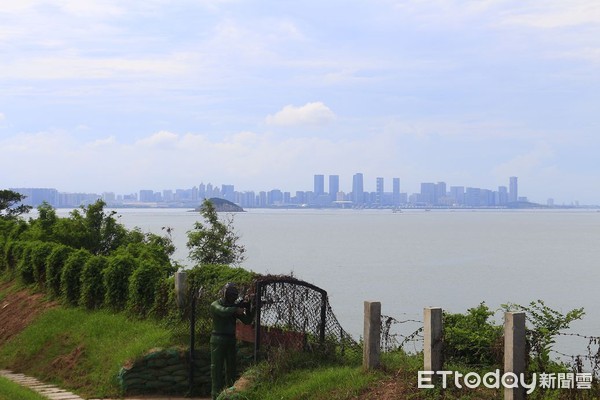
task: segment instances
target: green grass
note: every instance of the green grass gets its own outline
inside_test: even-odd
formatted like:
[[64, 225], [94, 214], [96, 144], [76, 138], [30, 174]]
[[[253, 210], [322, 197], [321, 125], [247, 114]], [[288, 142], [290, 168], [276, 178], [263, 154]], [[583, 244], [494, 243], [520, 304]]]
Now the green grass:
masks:
[[76, 308], [55, 308], [45, 312], [22, 332], [0, 348], [0, 367], [18, 370], [89, 396], [117, 396], [119, 392], [116, 376], [122, 366], [128, 361], [155, 347], [170, 347], [172, 331], [153, 322], [128, 319], [125, 315], [101, 311], [90, 312]]
[[347, 399], [357, 395], [372, 384], [380, 375], [376, 373], [363, 373], [361, 367], [339, 366], [331, 366], [329, 367], [320, 367], [308, 370], [296, 370], [286, 374], [275, 381], [257, 385], [250, 391], [243, 395], [249, 399], [272, 400], [288, 399], [293, 400], [309, 399], [336, 400]]
[[35, 392], [29, 389], [22, 387], [16, 383], [0, 376], [0, 400], [46, 400], [46, 398]]

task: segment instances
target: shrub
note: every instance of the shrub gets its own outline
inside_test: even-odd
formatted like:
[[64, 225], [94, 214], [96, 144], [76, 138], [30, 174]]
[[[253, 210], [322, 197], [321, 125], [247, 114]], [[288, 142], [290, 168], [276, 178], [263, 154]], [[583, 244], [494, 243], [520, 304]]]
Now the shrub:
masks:
[[18, 241], [8, 240], [4, 248], [4, 259], [5, 269], [12, 274], [16, 270], [18, 262], [20, 261], [23, 252], [24, 246], [24, 242]]
[[108, 265], [108, 259], [103, 256], [91, 256], [86, 262], [81, 273], [81, 291], [80, 304], [89, 309], [93, 309], [100, 308], [104, 302], [105, 290], [103, 279], [103, 271]]
[[131, 255], [122, 253], [114, 256], [109, 259], [108, 267], [104, 271], [103, 280], [106, 291], [105, 296], [105, 305], [114, 310], [121, 310], [126, 306], [128, 295], [128, 288], [129, 278], [137, 266], [137, 260]]
[[59, 245], [53, 245], [53, 248], [46, 261], [46, 284], [51, 296], [58, 297], [60, 296], [61, 278], [63, 268], [68, 258], [75, 250], [68, 246], [57, 244]]
[[80, 249], [69, 255], [62, 270], [60, 283], [60, 287], [63, 299], [65, 300], [67, 304], [73, 305], [77, 305], [80, 297], [81, 281], [81, 274], [83, 267], [91, 255], [87, 250]]
[[5, 247], [8, 241], [5, 237], [0, 235], [0, 273], [4, 271], [6, 269], [5, 262], [4, 251], [5, 253]]
[[34, 247], [38, 243], [34, 242], [24, 242], [21, 255], [17, 265], [17, 269], [18, 275], [22, 282], [28, 285], [34, 283], [34, 279], [32, 257], [32, 251]]
[[10, 263], [12, 255], [12, 249], [14, 242], [8, 239], [4, 239], [2, 246], [0, 249], [0, 271], [5, 272], [3, 271], [8, 271], [10, 267]]
[[129, 295], [127, 307], [130, 311], [142, 317], [145, 317], [154, 304], [155, 293], [163, 275], [161, 267], [155, 263], [147, 261], [143, 261], [139, 266], [132, 274], [129, 281]]
[[154, 303], [150, 312], [150, 314], [157, 318], [164, 318], [172, 312], [176, 312], [178, 310], [175, 299], [174, 284], [174, 278], [172, 277], [160, 279], [155, 290]]
[[482, 302], [478, 307], [469, 309], [466, 314], [454, 314], [444, 313], [444, 356], [446, 360], [475, 366], [493, 366], [501, 363], [503, 347], [502, 342], [502, 327], [488, 320], [494, 313]]
[[35, 282], [42, 286], [45, 285], [46, 279], [46, 271], [47, 261], [49, 256], [54, 248], [54, 245], [51, 243], [43, 242], [39, 242], [33, 247], [31, 256], [33, 271], [33, 275]]
[[203, 287], [203, 292], [212, 295], [217, 295], [222, 287], [230, 281], [242, 286], [250, 284], [257, 276], [254, 272], [241, 268], [236, 268], [225, 265], [204, 265], [195, 267], [187, 271], [188, 286], [192, 288]]

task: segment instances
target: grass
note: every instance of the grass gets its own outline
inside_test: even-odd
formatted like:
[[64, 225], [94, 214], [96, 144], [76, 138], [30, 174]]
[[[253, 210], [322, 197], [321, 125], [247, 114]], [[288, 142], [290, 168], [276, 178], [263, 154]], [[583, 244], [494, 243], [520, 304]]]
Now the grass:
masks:
[[46, 398], [35, 392], [29, 389], [23, 387], [14, 382], [0, 376], [0, 400], [47, 400]]
[[0, 367], [21, 371], [87, 396], [101, 397], [116, 396], [120, 394], [116, 376], [120, 369], [127, 361], [136, 358], [154, 347], [170, 347], [172, 343], [172, 331], [156, 322], [131, 319], [124, 314], [108, 312], [104, 310], [91, 312], [77, 308], [62, 308], [58, 307], [46, 311], [24, 330], [0, 348]]
[[249, 399], [272, 400], [289, 399], [300, 400], [304, 399], [325, 400], [339, 400], [352, 398], [370, 386], [381, 375], [377, 373], [363, 373], [361, 367], [341, 366], [330, 366], [304, 370], [296, 370], [288, 373], [279, 378], [274, 382], [268, 382], [256, 385], [252, 390], [243, 394]]

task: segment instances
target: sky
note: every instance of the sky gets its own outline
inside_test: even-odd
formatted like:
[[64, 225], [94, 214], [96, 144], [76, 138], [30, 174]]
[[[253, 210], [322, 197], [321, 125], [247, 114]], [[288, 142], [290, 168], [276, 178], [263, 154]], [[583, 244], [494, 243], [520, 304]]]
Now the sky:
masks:
[[312, 190], [313, 174], [340, 175], [340, 190], [351, 192], [352, 174], [363, 172], [367, 191], [375, 190], [376, 177], [385, 177], [386, 191], [392, 191], [391, 178], [400, 177], [402, 192], [419, 192], [421, 182], [444, 182], [448, 185], [493, 189], [508, 185], [510, 175], [519, 177], [519, 194], [537, 202], [600, 204], [600, 3], [596, 0], [395, 0], [335, 1], [152, 0], [136, 1], [102, 0], [0, 0], [0, 187], [52, 187], [64, 192], [121, 193], [194, 187], [201, 183], [234, 184], [237, 190]]

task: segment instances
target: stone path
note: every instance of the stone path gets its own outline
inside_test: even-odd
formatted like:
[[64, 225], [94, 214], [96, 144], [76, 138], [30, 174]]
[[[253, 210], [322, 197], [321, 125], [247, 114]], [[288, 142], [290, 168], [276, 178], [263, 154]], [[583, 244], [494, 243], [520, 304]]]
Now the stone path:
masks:
[[[53, 385], [47, 384], [40, 381], [35, 378], [24, 375], [25, 374], [14, 373], [8, 370], [0, 370], [0, 376], [10, 380], [20, 385], [28, 388], [51, 400], [85, 400], [79, 396]], [[123, 399], [126, 400], [194, 400], [193, 398], [154, 396], [140, 396]], [[211, 399], [200, 398], [196, 398], [196, 400], [209, 400]]]
[[23, 374], [17, 374], [7, 370], [0, 370], [0, 376], [1, 376], [30, 389], [52, 400], [85, 400], [80, 397], [72, 393], [52, 385], [46, 384], [32, 377], [27, 376]]

